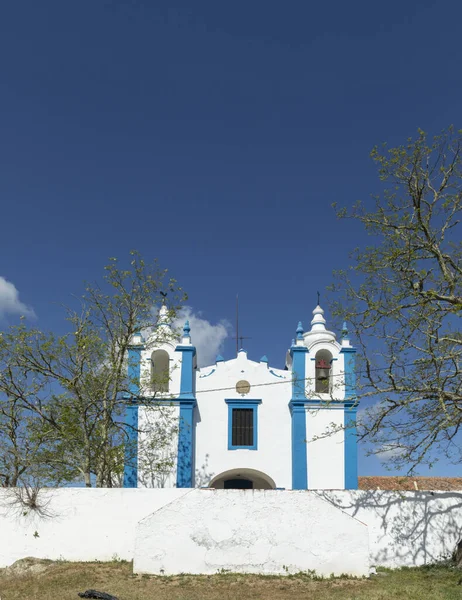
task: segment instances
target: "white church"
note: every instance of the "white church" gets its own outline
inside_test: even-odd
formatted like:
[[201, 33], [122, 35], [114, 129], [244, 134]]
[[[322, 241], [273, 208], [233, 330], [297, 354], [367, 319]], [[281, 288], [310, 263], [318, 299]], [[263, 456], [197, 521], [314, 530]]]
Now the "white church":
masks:
[[[193, 332], [186, 321], [181, 337], [176, 338], [165, 306], [161, 309], [157, 328], [145, 341], [140, 333], [134, 336], [129, 353], [129, 367], [133, 396], [127, 407], [128, 432], [135, 449], [140, 449], [147, 434], [144, 425], [153, 406], [162, 406], [177, 423], [170, 445], [173, 457], [171, 466], [164, 477], [148, 485], [159, 487], [193, 488], [197, 487], [251, 489], [357, 489], [357, 454], [355, 381], [354, 366], [355, 349], [351, 346], [345, 324], [338, 342], [335, 333], [327, 329], [323, 310], [319, 305], [314, 309], [310, 329], [305, 332], [301, 323], [297, 327], [296, 336], [287, 352], [284, 369], [271, 367], [265, 355], [258, 361], [249, 359], [245, 350], [240, 350], [235, 358], [227, 360], [217, 355], [215, 363], [198, 369]], [[124, 487], [142, 487], [147, 485], [139, 452], [135, 450], [125, 460]], [[153, 374], [168, 372], [161, 386], [153, 384]]]

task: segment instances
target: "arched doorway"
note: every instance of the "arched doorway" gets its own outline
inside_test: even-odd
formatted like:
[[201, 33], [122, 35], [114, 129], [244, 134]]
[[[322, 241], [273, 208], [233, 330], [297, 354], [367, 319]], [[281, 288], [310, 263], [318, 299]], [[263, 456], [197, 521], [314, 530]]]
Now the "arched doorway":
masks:
[[257, 470], [243, 468], [245, 469], [233, 469], [222, 473], [214, 477], [211, 481], [209, 485], [210, 488], [221, 489], [275, 489], [277, 484], [266, 474]]

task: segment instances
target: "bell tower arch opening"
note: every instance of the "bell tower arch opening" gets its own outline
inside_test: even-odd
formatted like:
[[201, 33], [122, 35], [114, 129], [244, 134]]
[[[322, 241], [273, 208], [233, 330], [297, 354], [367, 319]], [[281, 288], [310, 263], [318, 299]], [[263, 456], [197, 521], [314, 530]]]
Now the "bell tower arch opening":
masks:
[[151, 356], [151, 387], [154, 392], [161, 393], [168, 393], [169, 391], [170, 376], [169, 369], [169, 355], [167, 351], [162, 349], [158, 349], [153, 352]]
[[316, 372], [315, 383], [315, 392], [327, 394], [332, 391], [332, 354], [327, 350], [320, 350], [316, 353], [315, 360], [315, 368]]

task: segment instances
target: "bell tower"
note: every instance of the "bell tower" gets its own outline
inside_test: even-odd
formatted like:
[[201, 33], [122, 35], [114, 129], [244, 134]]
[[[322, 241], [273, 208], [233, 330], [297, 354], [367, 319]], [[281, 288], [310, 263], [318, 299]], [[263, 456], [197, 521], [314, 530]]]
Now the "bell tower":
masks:
[[337, 341], [335, 333], [327, 329], [322, 307], [318, 303], [314, 310], [310, 331], [304, 332], [301, 322], [296, 329], [297, 336], [290, 350], [293, 387], [290, 407], [292, 418], [292, 489], [357, 489], [357, 456], [355, 379], [354, 368], [355, 349], [350, 345], [346, 323], [342, 329], [341, 342]]

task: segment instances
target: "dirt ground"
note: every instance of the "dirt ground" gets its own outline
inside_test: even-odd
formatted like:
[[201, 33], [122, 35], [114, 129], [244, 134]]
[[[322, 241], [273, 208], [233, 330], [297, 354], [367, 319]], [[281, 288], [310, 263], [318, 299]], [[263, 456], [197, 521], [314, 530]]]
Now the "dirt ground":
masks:
[[438, 567], [380, 572], [372, 578], [359, 580], [345, 578], [317, 580], [306, 574], [279, 577], [244, 575], [225, 573], [208, 576], [197, 576], [185, 575], [166, 577], [132, 575], [132, 564], [123, 562], [101, 563], [74, 563], [58, 562], [46, 564], [44, 568], [15, 573], [3, 571], [0, 576], [0, 600], [78, 600], [78, 593], [91, 588], [112, 594], [120, 600], [297, 600], [329, 600], [333, 599], [352, 600], [379, 600], [392, 599], [421, 600], [426, 598], [436, 600], [462, 600], [462, 586], [457, 584], [462, 576], [461, 572], [448, 567]]

